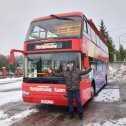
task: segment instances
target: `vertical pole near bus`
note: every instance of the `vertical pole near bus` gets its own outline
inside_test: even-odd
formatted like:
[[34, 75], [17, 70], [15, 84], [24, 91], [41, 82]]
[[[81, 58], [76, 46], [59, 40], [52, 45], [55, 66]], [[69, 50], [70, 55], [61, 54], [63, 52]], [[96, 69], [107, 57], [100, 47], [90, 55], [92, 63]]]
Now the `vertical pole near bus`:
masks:
[[121, 57], [120, 50], [120, 35], [119, 37], [119, 62]]

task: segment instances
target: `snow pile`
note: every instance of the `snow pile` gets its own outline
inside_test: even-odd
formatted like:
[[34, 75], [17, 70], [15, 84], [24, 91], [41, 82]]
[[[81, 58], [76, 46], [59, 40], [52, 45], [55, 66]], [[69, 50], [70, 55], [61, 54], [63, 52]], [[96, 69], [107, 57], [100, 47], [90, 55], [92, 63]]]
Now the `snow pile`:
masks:
[[109, 77], [112, 78], [114, 73], [115, 72], [117, 71], [110, 66], [109, 67]]
[[116, 70], [111, 67], [109, 67], [109, 81], [126, 81], [126, 66], [122, 65], [121, 66], [120, 68]]

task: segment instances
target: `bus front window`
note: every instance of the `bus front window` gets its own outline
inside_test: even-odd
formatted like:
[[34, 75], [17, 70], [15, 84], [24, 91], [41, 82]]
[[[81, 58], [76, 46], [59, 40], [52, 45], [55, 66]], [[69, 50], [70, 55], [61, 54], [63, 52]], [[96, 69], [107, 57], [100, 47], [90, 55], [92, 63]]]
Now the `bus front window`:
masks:
[[54, 71], [53, 72], [59, 73], [65, 70], [67, 66], [67, 62], [70, 60], [73, 60], [75, 64], [75, 67], [79, 69], [80, 69], [80, 53], [75, 52], [69, 53], [51, 53], [35, 54], [30, 54], [26, 56], [27, 58], [27, 64], [25, 68], [26, 70], [25, 69], [26, 74], [25, 72], [25, 77], [31, 78], [40, 77], [44, 77], [48, 76], [48, 68], [50, 68]]

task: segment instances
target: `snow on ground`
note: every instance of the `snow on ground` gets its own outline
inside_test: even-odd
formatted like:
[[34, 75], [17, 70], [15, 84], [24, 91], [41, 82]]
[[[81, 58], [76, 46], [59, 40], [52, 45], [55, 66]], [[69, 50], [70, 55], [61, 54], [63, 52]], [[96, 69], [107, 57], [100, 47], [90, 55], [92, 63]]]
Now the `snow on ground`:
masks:
[[[24, 118], [32, 113], [38, 112], [37, 111], [36, 109], [32, 109], [30, 110], [26, 110], [14, 115], [14, 116], [9, 117], [9, 115], [5, 114], [3, 110], [0, 110], [0, 126], [7, 126], [11, 125], [16, 122]], [[16, 102], [22, 100], [22, 91], [11, 91], [9, 92], [0, 92], [0, 106], [4, 105], [4, 104], [12, 102]]]
[[[1, 79], [0, 82], [0, 91], [6, 91], [4, 92], [0, 92], [0, 106], [1, 106], [8, 103], [13, 102], [21, 101], [22, 99], [22, 93], [21, 89], [20, 91], [8, 91], [8, 92], [5, 90], [12, 89], [21, 88], [21, 85], [22, 81], [19, 81], [23, 79], [21, 78], [8, 78], [6, 79]], [[4, 114], [6, 113], [2, 110], [0, 110], [0, 126], [7, 126], [11, 125], [16, 122], [24, 118], [32, 113], [34, 113], [38, 110], [34, 109], [30, 109], [32, 110], [27, 110], [20, 112], [22, 113], [15, 114], [15, 115], [10, 117], [8, 114]], [[11, 83], [12, 82], [14, 83]]]
[[121, 119], [111, 120], [107, 120], [103, 122], [91, 123], [86, 125], [84, 123], [83, 126], [126, 126], [126, 118], [119, 118]]
[[10, 92], [0, 92], [0, 106], [10, 102], [14, 102], [19, 101], [22, 99], [22, 91], [14, 91]]
[[120, 97], [119, 89], [103, 89], [100, 93], [99, 91], [98, 97], [97, 95], [94, 99], [95, 102], [114, 102], [119, 101]]
[[21, 88], [22, 82], [23, 81], [18, 81], [20, 82], [6, 84], [0, 85], [0, 91], [12, 89], [19, 88]]
[[24, 78], [21, 77], [17, 78], [13, 77], [15, 78], [10, 78], [0, 79], [0, 84], [7, 83], [9, 83], [22, 80]]
[[[38, 111], [36, 109], [32, 109], [30, 110], [26, 110], [20, 113], [16, 114], [13, 116], [9, 118], [6, 118], [3, 120], [0, 119], [0, 126], [7, 126], [11, 125], [16, 122], [24, 118], [32, 113], [34, 113]], [[4, 113], [3, 115], [5, 115]]]
[[8, 116], [8, 115], [3, 113], [5, 112], [1, 110], [0, 113], [0, 120], [7, 118]]

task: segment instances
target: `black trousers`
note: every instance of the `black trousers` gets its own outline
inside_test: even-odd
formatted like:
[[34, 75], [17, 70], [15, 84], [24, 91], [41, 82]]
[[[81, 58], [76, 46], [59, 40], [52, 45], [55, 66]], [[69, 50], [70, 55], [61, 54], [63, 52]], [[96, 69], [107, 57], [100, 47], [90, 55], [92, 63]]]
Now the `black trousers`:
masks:
[[69, 113], [74, 113], [73, 99], [75, 95], [75, 97], [77, 105], [78, 112], [81, 113], [83, 112], [83, 110], [80, 98], [80, 90], [79, 89], [77, 90], [67, 90], [68, 101]]

